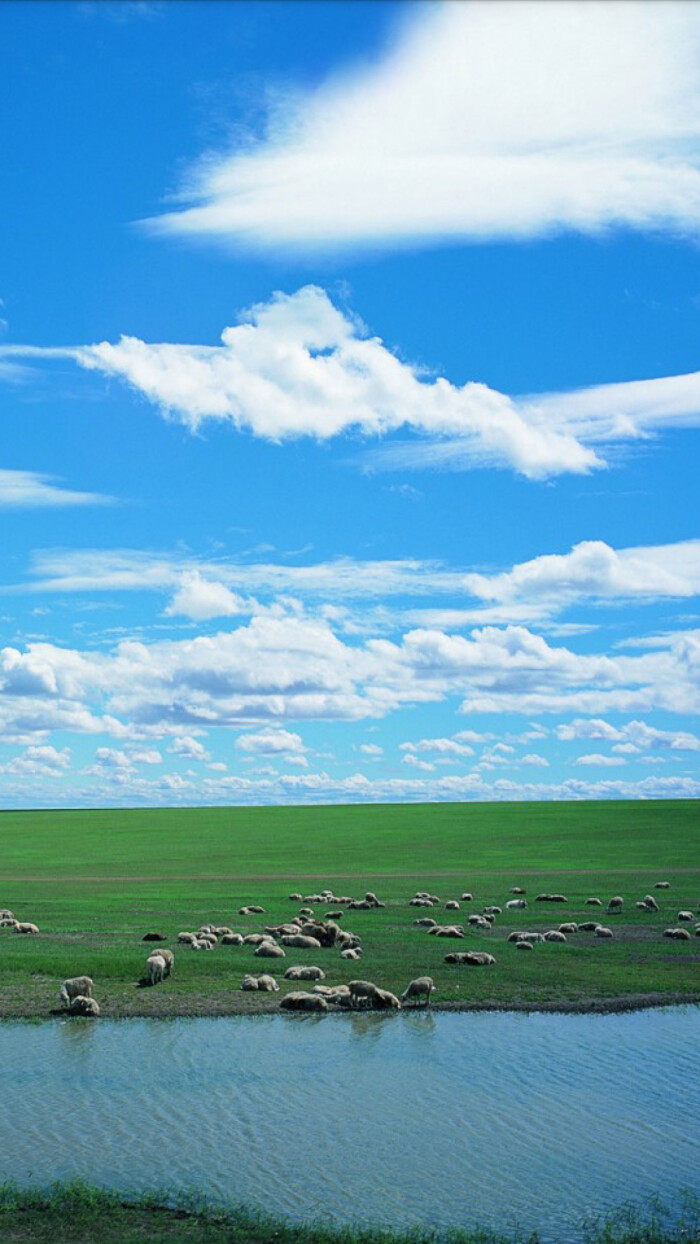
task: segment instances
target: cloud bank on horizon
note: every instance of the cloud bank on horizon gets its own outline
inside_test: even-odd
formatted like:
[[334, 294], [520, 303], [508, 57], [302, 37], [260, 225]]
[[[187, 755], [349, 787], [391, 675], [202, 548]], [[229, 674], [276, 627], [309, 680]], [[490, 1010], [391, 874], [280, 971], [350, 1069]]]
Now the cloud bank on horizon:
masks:
[[266, 133], [229, 153], [211, 154], [190, 172], [179, 206], [147, 222], [152, 231], [233, 241], [257, 247], [323, 249], [432, 243], [447, 240], [523, 239], [567, 229], [593, 234], [617, 226], [697, 235], [700, 225], [700, 78], [700, 11], [682, 0], [588, 0], [584, 3], [531, 0], [528, 4], [468, 3], [417, 6], [389, 49], [371, 61], [332, 75], [320, 87], [270, 111]]

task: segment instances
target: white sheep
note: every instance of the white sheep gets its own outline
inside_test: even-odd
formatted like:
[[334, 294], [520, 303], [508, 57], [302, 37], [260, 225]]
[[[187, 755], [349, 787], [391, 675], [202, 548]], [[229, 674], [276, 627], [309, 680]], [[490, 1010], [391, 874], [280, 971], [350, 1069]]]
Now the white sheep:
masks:
[[87, 996], [79, 995], [72, 999], [69, 1013], [84, 1016], [100, 1016], [100, 1008], [96, 1000]]
[[284, 996], [279, 1004], [282, 1009], [297, 1010], [318, 1013], [326, 1013], [328, 1009], [328, 1003], [325, 997], [318, 994], [301, 991], [292, 991]]
[[410, 999], [415, 999], [414, 1005], [418, 1006], [418, 1001], [422, 996], [424, 999], [424, 1006], [429, 1008], [431, 1000], [429, 995], [436, 989], [432, 978], [428, 976], [423, 976], [412, 980], [402, 994], [400, 999], [403, 1004]]
[[162, 982], [166, 975], [167, 967], [165, 959], [159, 954], [154, 954], [148, 958], [146, 966], [147, 968], [149, 982], [152, 986]]
[[611, 929], [603, 925], [599, 925], [595, 930], [595, 936], [599, 938], [608, 939], [613, 938], [613, 933]]
[[295, 980], [307, 980], [320, 981], [325, 980], [326, 976], [325, 972], [319, 967], [311, 965], [296, 965], [288, 967], [284, 974], [284, 979]]
[[87, 976], [81, 976], [76, 978], [70, 978], [64, 981], [60, 988], [60, 997], [61, 1003], [70, 1007], [73, 999], [79, 996], [91, 997], [94, 986], [93, 980]]

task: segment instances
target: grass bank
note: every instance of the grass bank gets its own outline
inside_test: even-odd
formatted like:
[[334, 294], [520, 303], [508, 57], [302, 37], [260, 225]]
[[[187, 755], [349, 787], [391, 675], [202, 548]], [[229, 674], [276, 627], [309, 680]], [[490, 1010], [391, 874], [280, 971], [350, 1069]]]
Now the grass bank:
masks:
[[[538, 1244], [539, 1235], [478, 1229], [441, 1232], [419, 1229], [399, 1233], [379, 1228], [345, 1228], [318, 1222], [302, 1224], [256, 1214], [244, 1208], [220, 1209], [185, 1200], [175, 1202], [161, 1195], [127, 1199], [82, 1183], [71, 1183], [35, 1190], [8, 1185], [0, 1186], [0, 1238], [6, 1244], [99, 1244], [143, 1244], [144, 1239], [159, 1244], [527, 1244]], [[679, 1208], [673, 1212], [654, 1202], [642, 1210], [627, 1205], [607, 1216], [592, 1217], [580, 1227], [581, 1244], [692, 1244], [700, 1238], [700, 1202], [691, 1195], [685, 1195]]]
[[[700, 915], [699, 804], [692, 800], [599, 803], [465, 804], [291, 808], [61, 811], [0, 813], [0, 906], [40, 926], [40, 935], [23, 937], [0, 928], [0, 1017], [45, 1018], [57, 1008], [59, 983], [67, 976], [90, 975], [104, 1016], [224, 1015], [275, 1007], [290, 982], [275, 996], [240, 992], [243, 973], [273, 970], [279, 979], [289, 964], [311, 962], [324, 968], [329, 983], [342, 983], [361, 975], [399, 994], [412, 977], [430, 973], [436, 983], [435, 1003], [452, 1008], [604, 1009], [700, 1000], [700, 937], [677, 943], [661, 937], [683, 908]], [[300, 909], [288, 896], [295, 891], [306, 895], [324, 888], [360, 897], [371, 888], [387, 906], [374, 911], [346, 911], [339, 923], [360, 935], [365, 955], [359, 964], [342, 960], [337, 950], [288, 952], [285, 960], [260, 960], [252, 947], [217, 947], [213, 953], [196, 953], [177, 946], [177, 932], [207, 923], [225, 924], [245, 934], [288, 919]], [[438, 940], [412, 924], [423, 912], [408, 905], [416, 889], [438, 894], [443, 905], [428, 912], [441, 922], [461, 921], [488, 904], [504, 908], [491, 932], [470, 932], [461, 941]], [[585, 932], [570, 936], [566, 944], [539, 945], [530, 953], [517, 952], [507, 935], [517, 927], [540, 931], [595, 917], [613, 928], [613, 938], [604, 942]], [[138, 986], [149, 947], [140, 940], [147, 931], [162, 932], [177, 958], [172, 977], [154, 989]], [[491, 968], [465, 968], [444, 964], [446, 952], [487, 948], [497, 959]], [[615, 894], [624, 897], [623, 913], [609, 916], [586, 903], [591, 896], [606, 901]], [[504, 906], [514, 885], [527, 889], [528, 910], [510, 913]], [[659, 912], [639, 912], [634, 903], [650, 891], [659, 898]], [[567, 904], [535, 903], [538, 892], [564, 893]], [[452, 914], [443, 904], [467, 891], [474, 897]], [[242, 917], [238, 909], [253, 902], [265, 907], [264, 915]], [[656, 880], [670, 881], [669, 890], [653, 890]]]

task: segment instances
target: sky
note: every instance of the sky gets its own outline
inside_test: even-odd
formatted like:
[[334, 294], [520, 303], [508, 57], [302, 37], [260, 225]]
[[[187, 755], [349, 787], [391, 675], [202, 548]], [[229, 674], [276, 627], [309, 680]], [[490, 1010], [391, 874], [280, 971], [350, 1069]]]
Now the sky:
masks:
[[696, 0], [323, 1], [6, 0], [0, 7], [2, 226], [0, 288], [0, 797], [3, 808], [700, 797], [700, 360], [700, 3]]

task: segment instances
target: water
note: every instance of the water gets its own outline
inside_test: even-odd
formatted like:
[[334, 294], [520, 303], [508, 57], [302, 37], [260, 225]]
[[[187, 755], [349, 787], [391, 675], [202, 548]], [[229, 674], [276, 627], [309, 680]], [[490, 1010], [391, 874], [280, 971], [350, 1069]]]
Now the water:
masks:
[[442, 1226], [487, 1225], [540, 1231], [546, 1239], [576, 1241], [582, 1216], [655, 1194], [672, 1203], [683, 1186], [700, 1192], [700, 1008], [689, 1006], [622, 1015], [428, 1014], [233, 1017], [224, 1019], [99, 1021], [64, 1019], [36, 1026], [0, 1023], [0, 1097], [6, 1140], [0, 1153], [0, 1177], [25, 1184], [80, 1177], [109, 1188], [194, 1190], [214, 1200], [242, 1202], [294, 1218], [321, 1216], [331, 1222]]

